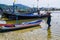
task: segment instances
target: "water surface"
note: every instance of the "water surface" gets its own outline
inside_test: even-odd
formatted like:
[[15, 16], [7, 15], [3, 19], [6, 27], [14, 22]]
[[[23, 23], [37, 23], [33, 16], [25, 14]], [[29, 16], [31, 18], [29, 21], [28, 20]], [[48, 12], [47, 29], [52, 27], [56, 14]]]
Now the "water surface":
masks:
[[[34, 27], [21, 30], [13, 31], [4, 33], [0, 33], [0, 40], [60, 40], [60, 12], [52, 12], [51, 16], [52, 14], [52, 18], [50, 19], [52, 19], [51, 24], [51, 28], [47, 30], [47, 25], [46, 27], [47, 24], [43, 22], [44, 23], [40, 26], [38, 26]], [[26, 20], [18, 20], [21, 21], [17, 23], [19, 23], [27, 21], [35, 20], [37, 19], [30, 19]], [[12, 23], [10, 24], [16, 23], [15, 19], [14, 21], [7, 21], [7, 23]], [[46, 19], [42, 19], [45, 21], [46, 23]]]

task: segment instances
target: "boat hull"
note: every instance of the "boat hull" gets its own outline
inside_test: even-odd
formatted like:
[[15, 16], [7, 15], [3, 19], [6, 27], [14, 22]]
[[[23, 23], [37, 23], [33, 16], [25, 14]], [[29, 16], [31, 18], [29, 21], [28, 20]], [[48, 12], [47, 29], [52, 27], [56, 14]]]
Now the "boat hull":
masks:
[[24, 16], [20, 15], [10, 14], [6, 13], [4, 14], [5, 16], [6, 17], [11, 20], [14, 20], [19, 19], [17, 20], [22, 19], [27, 19], [38, 18], [42, 18], [47, 17], [47, 14], [39, 16], [40, 15], [34, 16]]
[[[14, 31], [13, 30], [24, 29], [24, 28], [29, 28], [29, 27], [37, 26], [40, 25], [41, 22], [42, 22], [42, 20], [39, 21], [35, 21], [35, 22], [27, 22], [27, 24], [25, 23], [24, 24], [14, 24], [12, 25], [12, 24], [4, 24], [4, 25], [0, 25], [0, 26], [4, 26], [2, 28], [0, 28], [0, 32]], [[11, 28], [10, 26], [12, 26]], [[14, 26], [14, 27], [13, 27]]]

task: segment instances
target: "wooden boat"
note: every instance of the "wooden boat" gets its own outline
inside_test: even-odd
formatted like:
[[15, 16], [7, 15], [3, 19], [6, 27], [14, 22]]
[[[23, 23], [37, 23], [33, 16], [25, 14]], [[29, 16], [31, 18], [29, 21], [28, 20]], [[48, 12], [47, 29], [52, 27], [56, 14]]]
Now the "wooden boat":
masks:
[[29, 19], [36, 18], [40, 18], [47, 17], [47, 14], [38, 15], [38, 12], [36, 15], [33, 13], [29, 13], [25, 14], [23, 13], [4, 13], [5, 17], [7, 17], [7, 18], [12, 20], [21, 19]]
[[[40, 13], [40, 11], [38, 7], [38, 3], [37, 6], [38, 10], [31, 12], [27, 13], [21, 13], [20, 11], [20, 13], [16, 11], [15, 10], [15, 1], [13, 4], [13, 11], [7, 11], [7, 13], [4, 13], [5, 17], [9, 18], [10, 20], [15, 19], [15, 20], [18, 19], [27, 19], [38, 18], [47, 17], [47, 14], [44, 14], [40, 15], [39, 11]], [[37, 11], [37, 15], [34, 15], [34, 12], [36, 12]], [[37, 0], [37, 2], [38, 2], [38, 1]]]
[[15, 30], [19, 29], [28, 28], [30, 27], [39, 25], [42, 21], [43, 20], [37, 20], [29, 22], [24, 22], [21, 24], [0, 24], [1, 28], [0, 26], [0, 32], [7, 31]]

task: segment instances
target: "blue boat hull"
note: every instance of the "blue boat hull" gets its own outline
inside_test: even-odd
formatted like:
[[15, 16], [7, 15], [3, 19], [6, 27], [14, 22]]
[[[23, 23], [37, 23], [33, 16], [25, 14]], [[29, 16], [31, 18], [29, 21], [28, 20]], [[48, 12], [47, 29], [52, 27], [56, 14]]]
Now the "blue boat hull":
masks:
[[11, 14], [6, 13], [4, 14], [5, 16], [6, 17], [12, 20], [21, 19], [29, 19], [36, 18], [40, 18], [47, 17], [47, 15], [41, 15], [43, 16], [37, 15], [23, 15], [25, 14], [21, 15]]

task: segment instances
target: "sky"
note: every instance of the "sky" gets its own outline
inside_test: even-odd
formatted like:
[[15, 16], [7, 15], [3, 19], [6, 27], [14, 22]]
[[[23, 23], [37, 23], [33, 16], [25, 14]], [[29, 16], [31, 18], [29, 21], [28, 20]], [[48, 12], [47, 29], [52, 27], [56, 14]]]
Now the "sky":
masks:
[[[37, 3], [38, 4], [38, 7], [49, 7], [47, 8], [52, 7], [60, 8], [60, 7], [59, 3], [60, 5], [60, 0], [40, 0], [37, 2], [37, 0], [16, 0], [15, 4], [21, 4], [26, 5], [30, 7], [37, 7]], [[15, 0], [0, 0], [0, 4], [2, 4], [13, 5], [13, 1]]]

